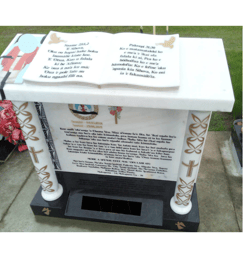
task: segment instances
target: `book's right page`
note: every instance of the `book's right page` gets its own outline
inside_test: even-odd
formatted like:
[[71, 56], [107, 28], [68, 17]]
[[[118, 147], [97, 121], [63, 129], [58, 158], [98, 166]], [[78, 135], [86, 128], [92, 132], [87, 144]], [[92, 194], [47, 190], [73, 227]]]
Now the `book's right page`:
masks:
[[125, 84], [150, 87], [177, 87], [180, 85], [179, 74], [179, 35], [155, 35], [132, 33], [120, 33], [114, 35], [109, 53], [109, 57], [106, 64], [107, 68], [102, 79], [101, 84]]

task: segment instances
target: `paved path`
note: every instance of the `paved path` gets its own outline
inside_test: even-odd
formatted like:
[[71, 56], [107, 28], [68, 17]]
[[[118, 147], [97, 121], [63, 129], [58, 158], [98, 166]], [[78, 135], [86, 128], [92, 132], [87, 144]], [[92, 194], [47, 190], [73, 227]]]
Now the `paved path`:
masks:
[[[147, 228], [86, 221], [55, 218], [40, 216], [34, 216], [30, 207], [30, 203], [40, 185], [29, 156], [28, 152], [20, 153], [16, 152], [11, 157], [8, 162], [0, 166], [0, 231], [5, 232], [164, 232], [168, 230], [153, 229]], [[199, 204], [200, 220], [199, 232], [237, 232], [242, 231], [242, 177], [236, 173], [236, 167], [232, 158], [229, 142], [230, 132], [209, 132], [206, 143], [197, 182], [198, 200]]]

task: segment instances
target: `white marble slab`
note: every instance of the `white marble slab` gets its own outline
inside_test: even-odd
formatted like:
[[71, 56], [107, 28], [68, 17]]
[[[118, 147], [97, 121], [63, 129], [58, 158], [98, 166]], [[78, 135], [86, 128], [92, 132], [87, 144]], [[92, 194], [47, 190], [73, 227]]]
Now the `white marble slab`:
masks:
[[44, 103], [45, 111], [62, 171], [85, 173], [153, 179], [177, 181], [179, 166], [187, 121], [188, 111], [179, 111], [155, 109], [120, 107], [117, 120], [113, 114], [112, 108], [107, 106], [85, 107], [87, 109], [98, 112], [98, 115], [81, 115], [70, 111], [70, 108], [75, 110], [82, 111], [81, 107], [74, 106], [66, 104], [60, 104]]
[[104, 87], [100, 89], [95, 87], [71, 85], [63, 86], [37, 86], [33, 87], [22, 84], [7, 84], [4, 89], [7, 99], [23, 101], [32, 101], [56, 103], [86, 103], [100, 105], [108, 105], [134, 107], [145, 107], [166, 109], [187, 110], [212, 111], [232, 112], [234, 101], [234, 96], [228, 67], [222, 39], [192, 38], [180, 38], [180, 79], [181, 83], [180, 88], [156, 90], [152, 89], [128, 88], [116, 86]]

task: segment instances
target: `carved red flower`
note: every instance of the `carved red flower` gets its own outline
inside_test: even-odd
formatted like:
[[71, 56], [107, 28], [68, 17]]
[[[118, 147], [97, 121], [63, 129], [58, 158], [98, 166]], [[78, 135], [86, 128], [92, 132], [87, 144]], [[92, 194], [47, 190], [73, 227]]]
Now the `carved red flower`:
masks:
[[117, 107], [117, 111], [120, 112], [122, 111], [122, 108], [121, 107]]

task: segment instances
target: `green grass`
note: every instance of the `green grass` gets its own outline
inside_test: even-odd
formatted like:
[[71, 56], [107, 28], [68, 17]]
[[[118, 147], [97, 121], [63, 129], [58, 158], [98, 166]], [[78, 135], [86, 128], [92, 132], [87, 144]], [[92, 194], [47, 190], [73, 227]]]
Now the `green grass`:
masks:
[[212, 115], [209, 127], [209, 129], [207, 130], [212, 131], [226, 131], [227, 128], [226, 127], [224, 121], [224, 117], [220, 114], [216, 112], [212, 112]]
[[[238, 26], [169, 26], [169, 33], [172, 34], [178, 33], [182, 37], [220, 38], [224, 39], [223, 40], [230, 72], [235, 98], [235, 104], [232, 113], [234, 119], [238, 118], [242, 116], [242, 27]], [[13, 38], [18, 33], [30, 33], [47, 34], [51, 30], [63, 32], [75, 33], [79, 32], [98, 31], [111, 33], [128, 32], [139, 32], [140, 30], [139, 26], [2, 26], [0, 29], [0, 53], [2, 53]], [[225, 126], [223, 126], [223, 118], [219, 119], [220, 114], [212, 116], [211, 123], [215, 124], [215, 126], [210, 127], [219, 130], [225, 130]], [[156, 34], [166, 34], [166, 26], [156, 26]], [[153, 34], [153, 30], [152, 26], [143, 26], [143, 33]], [[216, 126], [216, 121], [220, 124]]]

